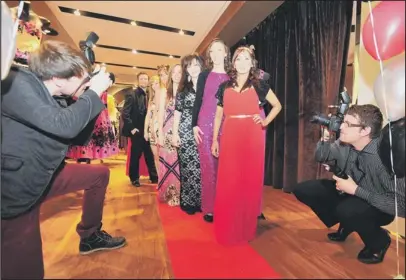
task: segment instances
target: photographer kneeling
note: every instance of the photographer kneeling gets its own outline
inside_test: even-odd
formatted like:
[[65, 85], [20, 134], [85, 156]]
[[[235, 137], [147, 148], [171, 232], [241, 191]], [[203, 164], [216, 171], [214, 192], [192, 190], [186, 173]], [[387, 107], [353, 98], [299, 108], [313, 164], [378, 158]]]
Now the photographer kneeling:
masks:
[[[364, 263], [373, 264], [382, 262], [386, 252], [390, 245], [391, 239], [387, 231], [380, 227], [393, 222], [395, 215], [395, 184], [394, 179], [387, 171], [378, 154], [383, 117], [378, 107], [371, 105], [354, 105], [348, 109], [340, 128], [340, 139], [332, 143], [328, 142], [330, 135], [325, 135], [317, 145], [316, 154], [316, 161], [323, 163], [336, 162], [337, 166], [347, 174], [349, 178], [344, 179], [333, 176], [333, 180], [313, 180], [300, 183], [295, 187], [293, 192], [297, 199], [311, 208], [324, 224], [329, 228], [340, 222], [338, 231], [327, 235], [330, 241], [343, 242], [351, 232], [357, 232], [366, 246], [358, 253], [358, 260]], [[405, 182], [402, 178], [397, 180], [398, 215], [405, 218]]]
[[[40, 228], [40, 206], [43, 201], [51, 198], [84, 189], [82, 208], [82, 217], [76, 229], [80, 237], [79, 250], [81, 254], [87, 254], [95, 251], [116, 249], [125, 245], [126, 241], [124, 237], [113, 237], [101, 229], [103, 205], [110, 174], [108, 167], [91, 165], [65, 164], [64, 160], [69, 144], [84, 145], [90, 138], [96, 118], [105, 107], [99, 96], [108, 88], [111, 82], [108, 74], [103, 67], [98, 74], [92, 75], [90, 62], [77, 50], [65, 43], [56, 41], [44, 41], [38, 50], [30, 55], [29, 70], [12, 67], [8, 76], [2, 83], [3, 98], [2, 107], [2, 127], [3, 131], [1, 163], [2, 172], [1, 176], [2, 258], [2, 278], [19, 278], [40, 279], [44, 278], [44, 269]], [[78, 96], [77, 101], [69, 106], [63, 96]]]

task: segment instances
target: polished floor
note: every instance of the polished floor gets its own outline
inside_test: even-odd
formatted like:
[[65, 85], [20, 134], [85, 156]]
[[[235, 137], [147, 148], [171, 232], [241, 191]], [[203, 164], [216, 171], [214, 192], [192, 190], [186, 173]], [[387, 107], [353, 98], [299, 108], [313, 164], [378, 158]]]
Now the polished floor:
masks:
[[[46, 278], [51, 279], [61, 278], [80, 279], [173, 279], [174, 277], [158, 210], [154, 185], [145, 185], [139, 188], [133, 188], [125, 174], [125, 160], [122, 155], [114, 159], [106, 160], [104, 164], [111, 168], [111, 178], [104, 209], [103, 229], [114, 235], [124, 235], [128, 241], [128, 245], [120, 250], [105, 252], [100, 252], [85, 256], [78, 255], [78, 237], [75, 231], [75, 227], [81, 216], [81, 204], [82, 192], [72, 193], [46, 202], [41, 208], [41, 222]], [[391, 279], [397, 275], [397, 260], [399, 260], [400, 273], [404, 275], [405, 269], [405, 244], [402, 239], [399, 244], [399, 259], [396, 253], [396, 243], [394, 239], [383, 263], [376, 265], [365, 265], [358, 262], [355, 255], [364, 247], [356, 234], [351, 235], [345, 243], [341, 244], [328, 242], [326, 236], [328, 232], [311, 211], [296, 201], [293, 196], [269, 187], [264, 188], [264, 213], [268, 220], [258, 222], [258, 238], [250, 244], [282, 278], [364, 279], [368, 278], [381, 279]]]

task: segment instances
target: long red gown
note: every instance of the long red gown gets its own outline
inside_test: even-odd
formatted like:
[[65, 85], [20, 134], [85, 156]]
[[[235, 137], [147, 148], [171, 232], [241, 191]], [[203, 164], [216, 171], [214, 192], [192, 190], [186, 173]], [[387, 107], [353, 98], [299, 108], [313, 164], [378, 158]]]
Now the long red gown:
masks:
[[256, 233], [258, 210], [260, 206], [263, 188], [265, 140], [262, 125], [254, 123], [253, 116], [241, 117], [241, 115], [249, 115], [260, 114], [258, 95], [253, 87], [240, 93], [231, 88], [227, 88], [224, 93], [223, 106], [225, 118], [220, 141], [218, 173], [216, 191], [214, 227], [216, 238], [219, 243], [225, 245], [233, 245], [244, 244], [255, 238]]

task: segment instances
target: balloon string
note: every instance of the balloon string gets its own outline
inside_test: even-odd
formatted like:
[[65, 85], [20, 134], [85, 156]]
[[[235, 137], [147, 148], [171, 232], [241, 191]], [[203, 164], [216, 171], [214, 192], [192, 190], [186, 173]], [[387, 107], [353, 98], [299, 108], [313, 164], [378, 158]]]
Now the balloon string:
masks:
[[373, 13], [372, 8], [371, 1], [368, 1], [368, 5], [369, 7], [373, 38], [376, 54], [379, 61], [381, 78], [382, 78], [383, 94], [384, 103], [386, 115], [388, 119], [389, 136], [390, 158], [391, 166], [391, 170], [394, 175], [395, 199], [395, 215], [396, 239], [396, 243], [397, 265], [397, 275], [400, 275], [399, 252], [399, 239], [398, 216], [398, 210], [397, 199], [398, 201], [397, 192], [397, 178], [396, 174], [394, 170], [393, 153], [392, 146], [392, 139], [391, 120], [388, 111], [386, 96], [386, 91], [384, 79], [383, 63], [381, 59], [377, 42], [375, 30]]

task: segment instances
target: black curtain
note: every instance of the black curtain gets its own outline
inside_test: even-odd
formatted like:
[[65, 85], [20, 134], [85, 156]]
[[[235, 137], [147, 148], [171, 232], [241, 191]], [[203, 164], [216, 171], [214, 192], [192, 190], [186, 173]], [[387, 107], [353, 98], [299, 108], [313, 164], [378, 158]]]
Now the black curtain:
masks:
[[[269, 73], [271, 77], [269, 83], [283, 105], [283, 110], [267, 129], [265, 180], [265, 184], [290, 192], [293, 186], [298, 182], [321, 177], [320, 167], [314, 160], [314, 151], [316, 144], [320, 137], [320, 127], [309, 122], [314, 113], [325, 113], [329, 104], [336, 104], [342, 78], [342, 69], [345, 65], [348, 48], [353, 6], [353, 1], [286, 1], [230, 50], [234, 51], [239, 45], [244, 43], [255, 46], [256, 57], [259, 63], [259, 67]], [[267, 114], [271, 108], [265, 108]]]

